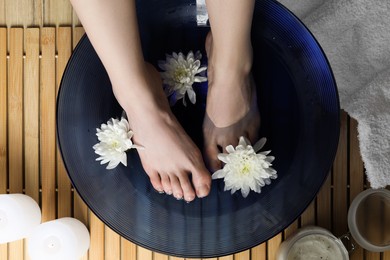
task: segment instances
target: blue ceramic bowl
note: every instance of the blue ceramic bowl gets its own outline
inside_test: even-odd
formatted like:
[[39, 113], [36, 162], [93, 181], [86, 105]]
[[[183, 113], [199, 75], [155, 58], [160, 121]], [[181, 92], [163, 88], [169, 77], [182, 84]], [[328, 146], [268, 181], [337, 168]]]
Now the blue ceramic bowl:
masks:
[[[203, 199], [197, 199], [189, 204], [154, 191], [141, 165], [136, 151], [128, 152], [128, 167], [120, 166], [109, 172], [95, 160], [97, 156], [91, 146], [98, 142], [95, 129], [112, 117], [120, 117], [122, 110], [114, 98], [108, 76], [87, 37], [83, 38], [74, 52], [64, 73], [58, 98], [57, 121], [58, 138], [65, 165], [74, 186], [85, 202], [100, 219], [119, 234], [140, 246], [162, 253], [183, 257], [205, 258], [232, 254], [255, 246], [269, 239], [284, 229], [300, 215], [314, 198], [326, 178], [335, 156], [339, 133], [339, 103], [335, 81], [329, 64], [321, 48], [307, 28], [288, 10], [273, 0], [258, 0], [255, 7], [252, 32], [254, 55], [253, 73], [258, 89], [258, 100], [262, 121], [259, 135], [269, 138], [265, 149], [271, 149], [276, 158], [274, 165], [279, 177], [263, 189], [261, 194], [251, 193], [245, 200], [238, 191], [233, 195], [224, 191], [223, 180], [214, 181], [210, 195]], [[138, 14], [144, 54], [147, 60], [154, 64], [173, 51], [201, 50], [204, 54], [204, 41], [209, 28], [197, 26], [195, 1], [139, 1], [138, 5]], [[201, 129], [207, 88], [207, 84], [193, 86], [199, 95], [198, 104], [185, 108], [180, 103], [172, 109], [197, 145], [202, 146], [202, 133]]]

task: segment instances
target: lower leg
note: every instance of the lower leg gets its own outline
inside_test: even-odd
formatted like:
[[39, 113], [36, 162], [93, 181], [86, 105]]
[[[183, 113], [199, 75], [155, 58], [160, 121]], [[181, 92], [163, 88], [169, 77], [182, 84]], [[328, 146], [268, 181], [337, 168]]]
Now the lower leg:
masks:
[[[130, 125], [134, 133], [134, 141], [146, 149], [138, 151], [142, 164], [151, 181], [153, 187], [159, 191], [164, 191], [169, 194], [173, 194], [177, 198], [183, 198], [190, 202], [195, 196], [204, 197], [209, 193], [211, 182], [211, 177], [204, 165], [200, 151], [187, 135], [170, 110], [168, 102], [162, 88], [162, 84], [160, 76], [156, 69], [149, 64], [145, 63], [142, 52], [136, 17], [135, 0], [71, 0], [72, 4], [76, 11], [95, 49], [107, 71], [113, 87], [113, 91], [118, 101], [128, 116]], [[192, 184], [190, 180], [190, 173], [192, 177]]]
[[252, 142], [256, 140], [260, 119], [257, 107], [256, 90], [251, 73], [252, 63], [252, 49], [250, 36], [254, 4], [254, 0], [208, 0], [207, 5], [211, 27], [211, 31], [206, 40], [206, 49], [209, 61], [208, 72], [209, 87], [207, 99], [206, 114], [203, 127], [205, 135], [205, 156], [210, 168], [215, 171], [221, 166], [217, 158], [219, 151], [218, 147], [225, 147], [230, 144], [234, 144], [238, 142], [239, 136], [247, 136]]

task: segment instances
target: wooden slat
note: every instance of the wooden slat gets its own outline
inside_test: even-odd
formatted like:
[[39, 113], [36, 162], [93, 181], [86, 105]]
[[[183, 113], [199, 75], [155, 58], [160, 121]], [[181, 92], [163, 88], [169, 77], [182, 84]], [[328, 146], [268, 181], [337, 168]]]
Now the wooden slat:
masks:
[[[71, 183], [66, 171], [66, 170], [59, 150], [57, 146], [57, 173], [58, 195], [58, 218], [71, 216], [72, 196], [71, 187]], [[57, 30], [57, 50], [58, 54], [56, 70], [57, 88], [57, 93], [60, 83], [63, 73], [72, 51], [71, 46], [71, 27], [59, 27]]]
[[[86, 225], [88, 225], [88, 208], [77, 192], [75, 190], [74, 195], [73, 205], [74, 217], [76, 218], [82, 222]], [[72, 30], [73, 35], [72, 40], [73, 38], [72, 45], [73, 50], [84, 33], [84, 31], [82, 27], [77, 27]], [[87, 260], [89, 256], [85, 256], [82, 260]]]
[[151, 260], [153, 259], [153, 255], [152, 251], [151, 251], [139, 246], [137, 246], [137, 260]]
[[251, 249], [251, 260], [265, 260], [267, 259], [266, 248], [266, 243], [263, 243]]
[[6, 28], [0, 28], [0, 194], [6, 193], [7, 187], [7, 133], [7, 58], [6, 60], [7, 52], [7, 32]]
[[[361, 158], [358, 139], [357, 126], [357, 121], [352, 119], [350, 121], [350, 159], [349, 163], [350, 171], [350, 195], [350, 200], [349, 205], [357, 195], [364, 190], [364, 170], [363, 163]], [[356, 260], [363, 259], [364, 255], [364, 250], [360, 247], [356, 247], [355, 252], [351, 255], [350, 260]]]
[[0, 244], [0, 259], [8, 259], [8, 244], [4, 243], [6, 244]]
[[[186, 260], [183, 258], [176, 257], [170, 256], [169, 256], [169, 260]], [[138, 257], [137, 259], [139, 259]]]
[[380, 257], [380, 253], [365, 251], [365, 260], [380, 260], [381, 256]]
[[236, 254], [234, 254], [234, 260], [250, 260], [250, 250], [247, 250]]
[[166, 255], [154, 252], [153, 255], [153, 260], [168, 260], [168, 256]]
[[73, 49], [76, 47], [78, 43], [81, 38], [85, 33], [85, 31], [83, 27], [75, 27], [73, 30], [73, 41], [72, 43]]
[[310, 225], [314, 225], [316, 224], [315, 217], [316, 219], [315, 212], [315, 199], [307, 208], [301, 216], [300, 218], [301, 220], [301, 227], [310, 226]]
[[73, 12], [72, 23], [74, 27], [78, 27], [81, 26], [81, 23], [75, 11], [73, 9]]
[[55, 120], [55, 103], [56, 93], [55, 70], [55, 28], [46, 27], [41, 29], [41, 45], [42, 55], [40, 73], [41, 82], [40, 83], [40, 158], [41, 174], [42, 196], [42, 221], [48, 221], [56, 218], [56, 198], [55, 194], [56, 182], [56, 177], [55, 173], [56, 167], [55, 159], [56, 149]]
[[58, 26], [62, 26], [66, 25], [68, 26], [72, 25], [72, 17], [73, 11], [69, 0], [45, 0], [44, 3], [44, 8], [45, 12], [43, 16], [43, 20], [45, 25]]
[[[6, 28], [0, 28], [0, 194], [5, 194], [7, 189], [7, 62], [6, 58], [7, 52], [7, 32]], [[0, 244], [0, 259], [8, 259], [8, 244]], [[1, 7], [0, 12], [2, 13]]]
[[[23, 153], [23, 28], [11, 28], [10, 33], [10, 53], [8, 81], [8, 133], [9, 155], [9, 187], [10, 193], [23, 193], [23, 156], [21, 156]], [[23, 240], [18, 240], [9, 244], [8, 258], [15, 260], [23, 259]]]
[[382, 260], [390, 260], [390, 250], [389, 250], [385, 252], [384, 252], [382, 256]]
[[364, 178], [365, 180], [364, 171], [364, 167], [360, 153], [358, 137], [357, 124], [356, 120], [351, 119], [350, 122], [350, 159], [349, 163], [350, 171], [350, 200], [349, 205], [357, 195], [364, 190]]
[[5, 1], [0, 1], [0, 26], [5, 26], [6, 24], [6, 14]]
[[7, 26], [25, 26], [34, 24], [34, 16], [35, 12], [33, 2], [35, 2], [36, 1], [26, 0], [4, 0], [5, 2], [5, 8], [6, 10], [5, 15], [6, 21]]
[[119, 260], [120, 258], [121, 253], [120, 248], [120, 236], [108, 227], [106, 225], [105, 230], [105, 260]]
[[267, 242], [267, 255], [268, 259], [276, 259], [276, 257], [277, 251], [282, 241], [282, 234], [280, 233], [268, 241]]
[[347, 197], [347, 149], [348, 141], [347, 136], [348, 132], [347, 125], [347, 114], [342, 110], [341, 116], [340, 139], [335, 161], [333, 167], [333, 184], [334, 188], [333, 197], [333, 205], [337, 205], [333, 211], [333, 232], [337, 237], [347, 232], [347, 210], [348, 208]]
[[27, 24], [25, 25], [26, 27], [33, 26], [37, 26], [42, 27], [43, 25], [43, 10], [44, 12], [43, 4], [44, 0], [36, 0], [31, 2], [34, 2], [32, 3], [33, 7], [32, 6], [33, 12], [32, 22], [31, 24]]
[[20, 155], [23, 154], [23, 77], [23, 28], [12, 28], [10, 31], [10, 53], [8, 77], [8, 133], [9, 155], [9, 188], [11, 193], [21, 193], [23, 190], [23, 157]]
[[320, 191], [318, 195], [317, 196], [317, 225], [318, 225], [326, 229], [331, 230], [332, 224], [332, 218], [331, 214], [332, 210], [331, 193], [332, 193], [331, 188], [331, 174], [329, 174]]
[[73, 205], [74, 217], [76, 218], [86, 225], [88, 225], [88, 219], [89, 211], [86, 205], [76, 191], [74, 191], [74, 198]]
[[219, 257], [218, 260], [234, 260], [234, 255], [228, 255], [230, 256]]
[[[136, 259], [137, 255], [137, 249], [136, 245], [129, 241], [123, 238], [121, 238], [121, 260], [132, 260]], [[166, 259], [160, 259], [163, 260], [168, 260]]]
[[284, 239], [287, 239], [292, 235], [298, 230], [298, 220], [295, 220], [292, 224], [283, 231], [284, 235]]
[[39, 39], [40, 35], [39, 28], [29, 28], [25, 30], [25, 52], [26, 56], [24, 66], [24, 145], [25, 187], [26, 194], [33, 198], [39, 204]]
[[104, 252], [105, 247], [104, 246], [104, 241], [105, 237], [104, 235], [105, 231], [105, 227], [103, 223], [96, 216], [96, 215], [91, 212], [90, 215], [90, 221], [89, 219], [90, 227], [90, 232], [91, 242], [89, 252], [89, 259], [94, 260], [104, 260], [105, 255]]

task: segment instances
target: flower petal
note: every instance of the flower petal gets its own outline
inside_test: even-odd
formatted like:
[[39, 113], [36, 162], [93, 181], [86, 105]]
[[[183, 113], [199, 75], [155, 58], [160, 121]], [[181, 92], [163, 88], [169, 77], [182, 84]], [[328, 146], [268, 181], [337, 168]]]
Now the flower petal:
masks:
[[267, 140], [267, 139], [263, 137], [264, 138], [261, 138], [258, 142], [257, 141], [253, 147], [255, 151], [256, 152], [257, 152], [261, 149], [262, 149], [265, 144]]
[[119, 160], [111, 160], [108, 164], [106, 168], [106, 169], [110, 170], [115, 168], [120, 162]]
[[200, 73], [207, 70], [207, 66], [202, 67], [198, 68], [197, 73]]
[[208, 78], [200, 76], [196, 76], [194, 79], [194, 82], [200, 82], [198, 83], [203, 82], [207, 81], [207, 79]]
[[220, 170], [218, 170], [212, 174], [212, 179], [215, 179], [224, 178], [226, 174], [225, 173], [221, 168]]
[[247, 197], [250, 191], [251, 190], [247, 187], [245, 187], [241, 189], [242, 196], [245, 198]]
[[235, 151], [234, 147], [232, 145], [228, 145], [226, 148], [226, 151], [229, 153], [234, 153]]
[[187, 93], [190, 100], [192, 104], [195, 104], [196, 102], [196, 95], [193, 89], [191, 88], [189, 89], [187, 89]]
[[226, 154], [221, 153], [217, 155], [218, 159], [223, 162], [226, 163], [228, 162], [228, 158], [227, 160], [228, 155]]

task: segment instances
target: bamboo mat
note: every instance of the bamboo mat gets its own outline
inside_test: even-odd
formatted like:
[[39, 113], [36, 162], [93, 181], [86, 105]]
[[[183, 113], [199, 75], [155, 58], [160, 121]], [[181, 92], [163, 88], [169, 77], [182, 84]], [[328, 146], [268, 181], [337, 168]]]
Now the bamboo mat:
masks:
[[[172, 257], [152, 252], [137, 246], [122, 238], [103, 224], [87, 207], [73, 189], [67, 175], [56, 144], [55, 122], [56, 96], [63, 71], [74, 47], [84, 32], [80, 27], [44, 27], [42, 28], [0, 28], [0, 194], [9, 193], [24, 193], [35, 199], [41, 205], [43, 221], [69, 216], [77, 218], [89, 228], [91, 236], [91, 244], [89, 252], [81, 259], [91, 260], [185, 260], [182, 258]], [[357, 137], [357, 123], [343, 112], [341, 119], [341, 134], [337, 156], [330, 175], [317, 197], [299, 219], [281, 233], [270, 240], [256, 247], [238, 254], [212, 259], [227, 260], [273, 260], [281, 242], [300, 227], [315, 224], [331, 230], [337, 237], [347, 232], [347, 210], [354, 197], [366, 187], [363, 165], [360, 156]], [[24, 240], [0, 245], [0, 260], [10, 260], [29, 259], [26, 253]], [[371, 253], [358, 248], [351, 258], [357, 260], [390, 260], [390, 252], [382, 253]]]

